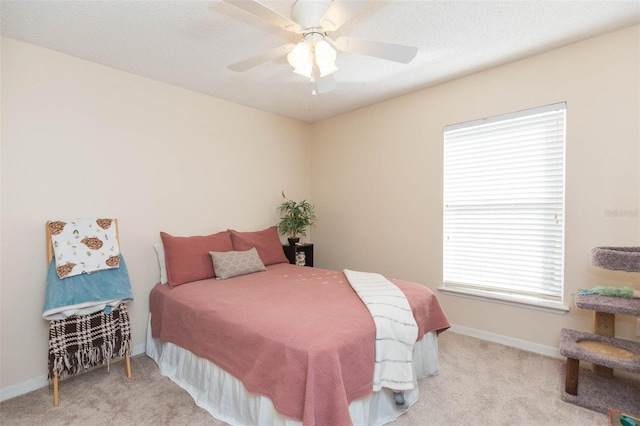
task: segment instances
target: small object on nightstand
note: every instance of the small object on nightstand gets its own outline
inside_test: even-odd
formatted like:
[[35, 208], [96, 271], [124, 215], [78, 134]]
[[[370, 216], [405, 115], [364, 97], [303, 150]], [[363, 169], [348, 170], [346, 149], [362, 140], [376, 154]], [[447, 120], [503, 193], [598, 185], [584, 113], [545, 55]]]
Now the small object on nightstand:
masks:
[[302, 243], [294, 245], [283, 245], [283, 250], [290, 264], [296, 265], [300, 265], [298, 258], [298, 254], [304, 254], [304, 263], [300, 266], [314, 267], [314, 260], [313, 249], [314, 245], [310, 243]]
[[305, 266], [305, 252], [303, 251], [299, 251], [297, 252], [296, 253], [296, 265], [301, 266]]

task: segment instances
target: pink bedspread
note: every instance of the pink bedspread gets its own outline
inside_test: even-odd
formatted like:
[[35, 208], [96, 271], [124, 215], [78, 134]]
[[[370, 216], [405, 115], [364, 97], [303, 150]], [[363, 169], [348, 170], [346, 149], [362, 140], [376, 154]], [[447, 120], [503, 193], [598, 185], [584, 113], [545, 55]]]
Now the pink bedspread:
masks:
[[[242, 381], [249, 392], [269, 396], [277, 411], [286, 416], [300, 420], [306, 425], [341, 425], [352, 424], [347, 405], [352, 401], [364, 397], [372, 392], [375, 328], [372, 318], [341, 272], [283, 264], [270, 265], [266, 271], [224, 280], [211, 279], [193, 282], [172, 289], [167, 285], [156, 284], [150, 295], [150, 305], [153, 337], [178, 345], [213, 362]], [[407, 296], [419, 328], [419, 339], [428, 331], [442, 331], [450, 326], [434, 294], [427, 287], [411, 282], [392, 280]]]

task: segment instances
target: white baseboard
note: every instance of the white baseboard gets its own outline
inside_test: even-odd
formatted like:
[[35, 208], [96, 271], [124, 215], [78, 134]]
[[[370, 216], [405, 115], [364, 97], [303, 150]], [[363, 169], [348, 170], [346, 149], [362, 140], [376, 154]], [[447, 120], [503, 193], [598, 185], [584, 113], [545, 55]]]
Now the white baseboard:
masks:
[[[23, 382], [0, 389], [0, 402], [25, 394], [38, 389], [50, 385], [46, 374], [28, 380]], [[145, 353], [145, 344], [143, 343], [132, 347], [131, 356], [133, 356]]]
[[30, 379], [24, 382], [13, 385], [0, 389], [0, 402], [28, 393], [32, 391], [48, 385], [47, 375], [39, 376], [35, 378]]
[[559, 348], [538, 344], [523, 340], [468, 327], [453, 324], [449, 330], [456, 333], [496, 343], [551, 357], [561, 359], [566, 359], [560, 353]]

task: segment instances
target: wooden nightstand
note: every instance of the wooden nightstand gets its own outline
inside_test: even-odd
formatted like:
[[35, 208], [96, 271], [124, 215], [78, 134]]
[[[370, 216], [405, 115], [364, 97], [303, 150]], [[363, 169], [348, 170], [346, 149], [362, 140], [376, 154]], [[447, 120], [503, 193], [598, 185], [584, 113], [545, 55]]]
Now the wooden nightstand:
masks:
[[305, 256], [305, 266], [313, 267], [313, 243], [303, 243], [293, 246], [287, 244], [283, 246], [284, 253], [291, 264], [296, 264], [296, 252], [304, 252]]

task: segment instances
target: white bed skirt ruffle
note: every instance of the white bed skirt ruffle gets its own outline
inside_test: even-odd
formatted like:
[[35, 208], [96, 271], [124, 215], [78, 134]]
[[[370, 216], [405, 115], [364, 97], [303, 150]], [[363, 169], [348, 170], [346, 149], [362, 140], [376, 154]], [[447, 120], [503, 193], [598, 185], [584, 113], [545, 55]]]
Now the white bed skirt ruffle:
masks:
[[[284, 416], [276, 411], [270, 398], [248, 392], [240, 380], [208, 360], [197, 356], [189, 351], [174, 344], [161, 341], [152, 337], [149, 317], [146, 344], [146, 354], [158, 364], [160, 373], [168, 377], [191, 395], [197, 405], [210, 413], [213, 417], [233, 425], [250, 425], [267, 424], [275, 426], [301, 426], [301, 421]], [[348, 407], [354, 425], [382, 425], [394, 420], [408, 410], [396, 405], [392, 391], [383, 387], [381, 391], [375, 392], [364, 398], [352, 402]], [[418, 379], [433, 375], [438, 373], [438, 356], [437, 335], [435, 331], [426, 334], [415, 346], [413, 357], [414, 375]], [[410, 406], [419, 400], [419, 388], [417, 383], [413, 390], [405, 391], [405, 402]]]

